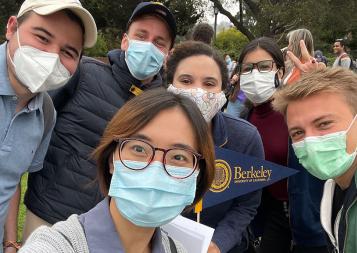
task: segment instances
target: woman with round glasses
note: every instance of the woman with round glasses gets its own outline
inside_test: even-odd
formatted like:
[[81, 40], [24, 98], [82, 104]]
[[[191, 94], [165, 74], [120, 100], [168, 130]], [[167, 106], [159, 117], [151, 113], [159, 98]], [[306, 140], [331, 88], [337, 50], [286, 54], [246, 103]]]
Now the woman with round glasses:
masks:
[[[319, 207], [322, 194], [323, 182], [309, 175], [299, 163], [290, 145], [288, 130], [283, 115], [273, 110], [271, 102], [274, 94], [281, 84], [281, 79], [284, 74], [284, 57], [279, 47], [273, 39], [262, 37], [252, 41], [244, 47], [238, 61], [239, 67], [239, 77], [240, 87], [247, 97], [246, 110], [241, 116], [257, 127], [263, 142], [266, 160], [301, 171], [292, 177], [277, 182], [263, 190], [262, 202], [254, 223], [256, 229], [258, 226], [257, 236], [261, 236], [260, 253], [286, 253], [290, 252], [313, 253], [326, 252], [324, 235], [319, 218]], [[298, 68], [307, 71], [317, 68], [317, 64], [308, 60], [310, 56], [304, 44], [301, 49], [303, 55], [298, 58], [288, 52], [289, 57], [293, 56], [292, 60]], [[306, 64], [299, 62], [303, 58]]]
[[[256, 128], [244, 120], [229, 116], [220, 111], [226, 100], [224, 92], [228, 81], [227, 69], [226, 64], [221, 56], [213, 49], [209, 46], [199, 42], [188, 41], [177, 45], [167, 64], [167, 78], [170, 84], [168, 90], [174, 93], [181, 94], [191, 98], [197, 104], [206, 120], [216, 146], [264, 159], [261, 140]], [[203, 210], [201, 214], [201, 222], [216, 229], [209, 248], [208, 253], [244, 252], [248, 245], [247, 228], [255, 215], [260, 202], [261, 191], [255, 191]], [[194, 215], [189, 214], [190, 218], [195, 219]]]
[[109, 123], [102, 137], [100, 144], [94, 152], [98, 168], [98, 180], [103, 193], [107, 197], [90, 211], [81, 215], [72, 215], [65, 221], [56, 223], [53, 227], [40, 227], [30, 236], [19, 252], [23, 253], [36, 252], [97, 253], [102, 252], [139, 253], [187, 252], [180, 243], [172, 239], [160, 230], [160, 226], [168, 223], [182, 212], [186, 207], [190, 207], [200, 200], [211, 184], [214, 176], [214, 160], [213, 143], [206, 123], [199, 110], [190, 99], [170, 93], [162, 89], [148, 91], [126, 103]]

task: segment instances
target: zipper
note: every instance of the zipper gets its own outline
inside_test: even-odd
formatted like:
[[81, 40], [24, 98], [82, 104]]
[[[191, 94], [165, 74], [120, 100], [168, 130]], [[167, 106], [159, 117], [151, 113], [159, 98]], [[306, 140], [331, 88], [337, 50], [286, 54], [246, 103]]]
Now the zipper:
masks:
[[225, 146], [227, 144], [228, 140], [228, 139], [227, 137], [224, 142], [224, 143], [219, 146], [220, 148], [224, 148], [222, 147]]
[[348, 213], [351, 207], [356, 203], [357, 199], [355, 199], [351, 204], [346, 211], [345, 221], [346, 223], [346, 230], [345, 235], [343, 248], [343, 252], [345, 252], [346, 242], [347, 238], [348, 226], [348, 220], [347, 222]]
[[[338, 253], [339, 252], [337, 244], [339, 243], [337, 242], [336, 241], [335, 237], [333, 234], [334, 229], [334, 225], [332, 223], [331, 218], [330, 216], [328, 223], [329, 221], [330, 226], [327, 227], [323, 225], [327, 225], [322, 220], [321, 224], [326, 233], [334, 248], [333, 252], [336, 253]], [[334, 191], [331, 186], [331, 189], [327, 189], [329, 190], [329, 196], [333, 196], [334, 195]], [[320, 209], [322, 208], [323, 202], [321, 202], [321, 206]], [[323, 197], [326, 195], [324, 189], [324, 194]], [[336, 220], [335, 223], [336, 225]]]
[[337, 214], [336, 217], [336, 219], [334, 225], [334, 235], [336, 242], [337, 243], [333, 245], [335, 246], [337, 250], [336, 252], [339, 252], [339, 246], [338, 244], [339, 240], [339, 236], [338, 231], [340, 223], [341, 215], [342, 215], [343, 205]]

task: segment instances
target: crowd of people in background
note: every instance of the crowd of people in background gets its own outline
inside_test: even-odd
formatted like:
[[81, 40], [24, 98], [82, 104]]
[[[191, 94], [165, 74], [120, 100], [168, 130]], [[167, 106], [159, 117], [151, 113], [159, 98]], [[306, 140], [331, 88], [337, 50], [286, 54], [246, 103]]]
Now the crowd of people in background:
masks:
[[[336, 39], [332, 47], [337, 59], [331, 64], [321, 50], [315, 50], [312, 32], [304, 28], [288, 32], [286, 47], [281, 48], [274, 39], [266, 37], [256, 38], [245, 45], [236, 59], [213, 48], [214, 32], [209, 23], [196, 24], [188, 41], [175, 43], [177, 29], [175, 17], [167, 7], [157, 2], [140, 2], [133, 11], [121, 40], [121, 47], [108, 52], [109, 64], [84, 56], [83, 49], [94, 46], [97, 36], [95, 20], [79, 1], [65, 0], [25, 0], [17, 15], [9, 18], [6, 31], [6, 41], [0, 47], [0, 238], [3, 243], [0, 253], [65, 252], [78, 253], [121, 252], [132, 253], [187, 252], [182, 242], [167, 235], [161, 228], [179, 215], [196, 220], [193, 208], [210, 188], [215, 177], [215, 146], [294, 169], [299, 173], [265, 187], [202, 210], [200, 222], [215, 229], [207, 253], [357, 253], [357, 82], [356, 65], [343, 39]], [[25, 197], [26, 215], [21, 245], [17, 240], [17, 220], [21, 188], [19, 183], [22, 175], [29, 172]]]

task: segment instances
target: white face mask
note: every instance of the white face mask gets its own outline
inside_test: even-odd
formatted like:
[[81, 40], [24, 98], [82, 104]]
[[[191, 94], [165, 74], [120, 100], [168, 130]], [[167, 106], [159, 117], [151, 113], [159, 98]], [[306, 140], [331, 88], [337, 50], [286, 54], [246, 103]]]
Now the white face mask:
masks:
[[17, 38], [19, 47], [15, 51], [13, 60], [9, 54], [9, 58], [14, 68], [17, 79], [33, 93], [35, 93], [52, 90], [59, 88], [67, 83], [71, 76], [68, 70], [63, 65], [61, 62], [58, 54], [45, 52], [30, 46], [20, 46], [19, 33], [17, 28]]
[[276, 72], [272, 71], [263, 73], [259, 72], [257, 69], [253, 69], [253, 70], [250, 74], [240, 75], [240, 88], [245, 94], [248, 99], [255, 104], [259, 104], [265, 102], [270, 99], [276, 90], [275, 84], [275, 80]]
[[206, 121], [206, 122], [210, 122], [214, 116], [218, 113], [226, 102], [226, 98], [224, 92], [215, 93], [206, 91], [200, 88], [189, 89], [177, 88], [170, 84], [167, 90], [175, 94], [182, 95], [188, 97], [196, 103]]

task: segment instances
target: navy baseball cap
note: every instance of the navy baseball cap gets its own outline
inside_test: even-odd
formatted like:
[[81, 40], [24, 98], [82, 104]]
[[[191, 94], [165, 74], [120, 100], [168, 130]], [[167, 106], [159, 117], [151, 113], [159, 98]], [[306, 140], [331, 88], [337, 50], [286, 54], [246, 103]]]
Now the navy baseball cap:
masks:
[[168, 8], [161, 3], [159, 2], [142, 2], [137, 5], [132, 14], [127, 24], [127, 29], [128, 31], [129, 27], [134, 20], [139, 17], [143, 15], [150, 14], [158, 15], [160, 17], [166, 22], [170, 30], [170, 32], [172, 39], [172, 46], [174, 43], [177, 31], [177, 28], [175, 19], [173, 15]]

